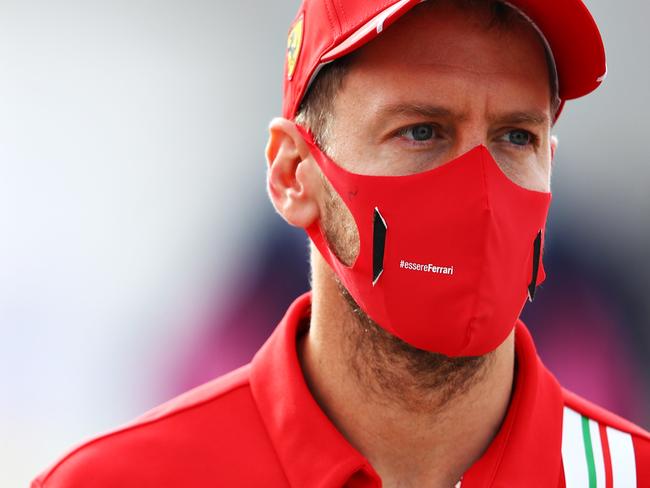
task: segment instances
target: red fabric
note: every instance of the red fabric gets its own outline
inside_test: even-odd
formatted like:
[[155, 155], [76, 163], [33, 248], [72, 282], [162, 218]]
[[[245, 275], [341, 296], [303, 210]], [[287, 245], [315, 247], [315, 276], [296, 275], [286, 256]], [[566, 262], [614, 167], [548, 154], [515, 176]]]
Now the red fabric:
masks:
[[646, 437], [634, 436], [633, 440], [637, 469], [637, 486], [640, 488], [650, 487], [650, 438]]
[[543, 366], [536, 353], [532, 339], [523, 323], [519, 322], [516, 331], [517, 376], [515, 381], [513, 397], [505, 420], [496, 437], [486, 452], [470, 469], [463, 478], [462, 488], [479, 488], [488, 486], [501, 488], [525, 486], [529, 488], [557, 486], [558, 480], [562, 475], [561, 462], [561, 430], [563, 405], [560, 386], [555, 379]]
[[359, 487], [357, 478], [366, 479], [366, 486], [379, 486], [379, 479], [367, 460], [349, 444], [329, 420], [311, 395], [303, 377], [298, 360], [296, 348], [296, 338], [307, 328], [310, 309], [310, 295], [304, 295], [292, 305], [280, 326], [256, 355], [252, 362], [251, 389], [280, 461], [292, 486], [297, 487], [341, 487], [353, 477]]
[[[377, 25], [383, 21], [384, 30], [422, 0], [304, 0], [297, 13], [296, 21], [304, 15], [304, 33], [294, 72], [289, 76], [285, 66], [283, 116], [292, 120], [297, 110], [310, 82], [321, 65], [355, 50], [377, 36]], [[556, 63], [559, 81], [559, 95], [562, 100], [578, 98], [589, 93], [599, 86], [606, 72], [605, 52], [600, 33], [591, 15], [581, 0], [509, 0], [510, 4], [521, 11], [534, 22], [547, 40]], [[387, 10], [394, 7], [393, 13]], [[384, 12], [391, 13], [387, 18]]]
[[599, 432], [601, 443], [603, 455], [603, 459], [605, 470], [605, 480], [606, 488], [613, 488], [613, 477], [611, 459], [608, 437], [606, 431], [607, 426], [603, 424], [599, 424]]
[[[92, 487], [97, 488], [159, 488], [211, 486], [219, 487], [376, 488], [380, 486], [379, 477], [362, 454], [355, 450], [336, 429], [311, 396], [302, 375], [296, 352], [296, 338], [308, 328], [311, 295], [307, 294], [296, 300], [279, 326], [249, 365], [188, 392], [154, 409], [127, 426], [92, 440], [73, 450], [36, 479], [31, 487], [58, 488]], [[485, 453], [463, 476], [462, 488], [495, 488], [564, 486], [560, 455], [563, 391], [538, 358], [531, 338], [524, 325], [519, 323], [516, 329], [517, 374], [511, 405], [501, 429]], [[639, 487], [650, 487], [650, 442], [645, 432], [638, 428], [639, 434], [634, 437]], [[571, 396], [572, 408], [591, 407]]]
[[250, 486], [289, 486], [266, 433], [252, 398], [248, 383], [249, 367], [245, 367], [226, 376], [206, 384], [156, 408], [128, 426], [90, 441], [71, 452], [34, 482], [33, 487], [98, 488], [160, 487], [241, 486], [241, 480], [244, 475]]
[[[307, 232], [323, 257], [364, 312], [388, 332], [419, 349], [455, 357], [483, 355], [496, 349], [511, 332], [527, 299], [535, 267], [539, 263], [539, 272], [535, 271], [535, 285], [541, 284], [545, 277], [541, 259], [533, 252], [535, 239], [545, 229], [551, 194], [526, 189], [512, 182], [503, 172], [486, 147], [481, 145], [434, 169], [405, 176], [379, 176], [350, 173], [327, 156], [316, 144], [311, 134], [298, 127], [317, 163], [354, 218], [359, 235], [360, 245], [358, 256], [351, 266], [342, 263], [330, 248], [319, 221], [308, 227]], [[373, 266], [376, 247], [373, 214], [378, 212], [386, 229], [385, 247], [381, 259], [381, 272], [374, 281]]]

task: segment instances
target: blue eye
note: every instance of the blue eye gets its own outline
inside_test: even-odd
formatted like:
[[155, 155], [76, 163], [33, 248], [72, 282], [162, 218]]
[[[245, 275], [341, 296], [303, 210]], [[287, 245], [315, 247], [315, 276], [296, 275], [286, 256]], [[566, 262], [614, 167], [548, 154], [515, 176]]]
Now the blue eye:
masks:
[[433, 138], [435, 134], [433, 126], [426, 124], [419, 124], [407, 128], [403, 131], [403, 135], [412, 140], [418, 142], [422, 142], [427, 141]]
[[523, 130], [513, 130], [506, 133], [504, 137], [509, 143], [519, 146], [525, 146], [533, 142], [533, 136], [530, 132]]

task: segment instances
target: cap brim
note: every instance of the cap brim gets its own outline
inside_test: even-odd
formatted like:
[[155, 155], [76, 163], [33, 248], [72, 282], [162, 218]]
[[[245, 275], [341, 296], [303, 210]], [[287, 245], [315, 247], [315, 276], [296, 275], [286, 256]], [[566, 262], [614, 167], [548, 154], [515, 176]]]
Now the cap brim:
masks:
[[[505, 2], [521, 12], [534, 24], [547, 40], [556, 64], [559, 82], [559, 95], [562, 100], [574, 99], [586, 95], [598, 87], [606, 75], [605, 51], [598, 28], [592, 16], [581, 0], [510, 0]], [[378, 13], [335, 46], [324, 53], [320, 59], [321, 65], [351, 53], [376, 37], [385, 29], [414, 7], [426, 0], [399, 0]]]
[[578, 98], [595, 90], [605, 78], [607, 72], [605, 51], [600, 32], [590, 12], [581, 0], [508, 0], [512, 5], [530, 18], [544, 35], [548, 42], [555, 60], [558, 73], [560, 98], [566, 100]]

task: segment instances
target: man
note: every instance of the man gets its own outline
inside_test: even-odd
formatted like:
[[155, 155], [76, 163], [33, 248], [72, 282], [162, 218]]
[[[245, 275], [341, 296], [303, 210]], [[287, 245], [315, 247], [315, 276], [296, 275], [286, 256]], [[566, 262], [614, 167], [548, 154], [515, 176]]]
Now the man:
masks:
[[604, 54], [597, 27], [580, 1], [519, 0], [506, 4], [487, 0], [371, 1], [305, 0], [289, 33], [283, 116], [272, 121], [267, 149], [269, 194], [278, 212], [292, 225], [306, 229], [312, 241], [312, 293], [299, 298], [251, 364], [166, 403], [128, 426], [78, 447], [37, 479], [33, 487], [120, 486], [475, 487], [650, 487], [650, 433], [562, 389], [538, 358], [531, 338], [518, 317], [525, 300], [534, 298], [536, 287], [545, 278], [541, 258], [550, 193], [551, 162], [557, 143], [550, 132], [564, 102], [595, 90], [605, 74]]

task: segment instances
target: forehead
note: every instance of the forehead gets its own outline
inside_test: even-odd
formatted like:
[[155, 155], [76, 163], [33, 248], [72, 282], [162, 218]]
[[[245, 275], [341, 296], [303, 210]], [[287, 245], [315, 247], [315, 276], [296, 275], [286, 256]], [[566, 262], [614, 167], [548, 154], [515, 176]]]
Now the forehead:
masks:
[[[547, 105], [551, 95], [550, 91], [549, 72], [544, 45], [536, 30], [523, 19], [515, 17], [505, 24], [496, 22], [488, 8], [463, 9], [448, 2], [424, 4], [406, 15], [374, 40], [353, 54], [345, 84], [355, 92], [371, 94], [375, 97], [411, 94], [415, 91], [440, 90], [462, 93], [470, 101], [475, 90], [490, 91], [494, 98], [515, 99], [540, 99]], [[442, 96], [454, 94], [441, 92]]]

